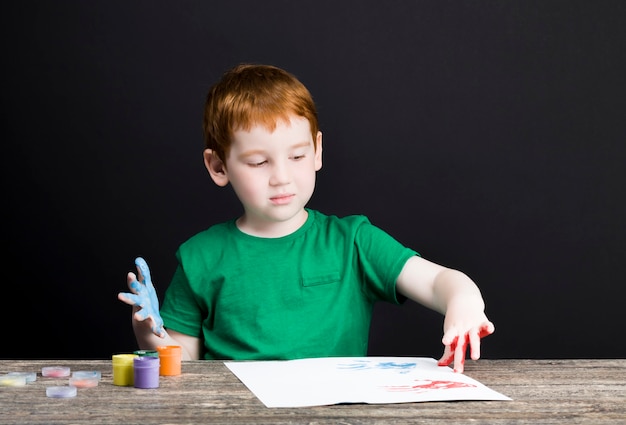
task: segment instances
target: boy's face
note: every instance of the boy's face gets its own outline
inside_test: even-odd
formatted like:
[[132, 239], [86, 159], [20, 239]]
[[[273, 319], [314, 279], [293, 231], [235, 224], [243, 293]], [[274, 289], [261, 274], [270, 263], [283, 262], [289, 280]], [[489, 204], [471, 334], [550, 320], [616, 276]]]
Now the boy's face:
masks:
[[262, 126], [254, 126], [249, 131], [239, 130], [234, 132], [232, 142], [223, 173], [232, 186], [244, 207], [245, 213], [238, 223], [241, 229], [253, 233], [291, 233], [301, 226], [307, 218], [304, 208], [312, 196], [315, 187], [316, 173], [322, 166], [322, 158], [321, 133], [318, 133], [316, 141], [312, 139], [309, 122], [304, 118], [293, 115], [288, 123], [279, 120], [274, 131], [270, 132]]

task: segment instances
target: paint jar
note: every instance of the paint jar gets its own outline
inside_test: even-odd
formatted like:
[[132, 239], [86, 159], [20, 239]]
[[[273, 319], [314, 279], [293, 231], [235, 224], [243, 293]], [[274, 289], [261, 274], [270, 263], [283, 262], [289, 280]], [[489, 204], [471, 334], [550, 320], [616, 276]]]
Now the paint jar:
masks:
[[43, 367], [42, 370], [42, 376], [45, 377], [54, 377], [52, 378], [66, 377], [70, 375], [70, 369], [69, 367], [59, 366], [51, 366], [47, 367]]
[[155, 388], [159, 388], [160, 361], [159, 357], [149, 356], [138, 356], [133, 360], [134, 374], [134, 387], [146, 389]]
[[25, 382], [27, 383], [31, 382], [35, 382], [37, 377], [36, 372], [10, 372], [6, 375], [11, 376], [22, 376], [25, 378]]
[[133, 360], [138, 356], [134, 354], [118, 354], [112, 356], [113, 378], [113, 385], [122, 386], [133, 386], [134, 381], [133, 368]]
[[69, 378], [69, 385], [72, 386], [79, 388], [90, 388], [97, 387], [99, 382], [99, 379], [95, 378], [89, 378], [73, 376]]
[[139, 356], [146, 356], [159, 357], [159, 355], [158, 351], [154, 350], [137, 350], [133, 353]]
[[159, 354], [160, 364], [160, 376], [173, 376], [181, 374], [182, 348], [179, 346], [169, 345], [171, 346], [160, 346], [156, 348]]
[[81, 371], [76, 371], [72, 372], [72, 377], [79, 378], [97, 379], [99, 382], [101, 379], [101, 373], [100, 371], [92, 370], [94, 371], [88, 370], [79, 370]]
[[0, 386], [8, 386], [13, 387], [22, 386], [26, 385], [26, 376], [22, 375], [2, 375], [4, 376], [0, 376]]
[[73, 386], [50, 386], [46, 388], [46, 393], [47, 397], [54, 398], [69, 398], [77, 396], [77, 388]]

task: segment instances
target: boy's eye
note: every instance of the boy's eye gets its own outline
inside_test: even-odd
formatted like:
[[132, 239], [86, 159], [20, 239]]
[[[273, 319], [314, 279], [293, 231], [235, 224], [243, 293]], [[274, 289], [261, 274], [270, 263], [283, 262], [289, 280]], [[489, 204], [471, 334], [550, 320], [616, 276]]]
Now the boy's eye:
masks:
[[258, 167], [262, 166], [267, 163], [267, 160], [262, 160], [264, 161], [251, 162], [249, 165], [254, 167]]
[[294, 155], [293, 154], [292, 159], [296, 160], [300, 160], [306, 157], [304, 156], [306, 155], [302, 154], [300, 155]]

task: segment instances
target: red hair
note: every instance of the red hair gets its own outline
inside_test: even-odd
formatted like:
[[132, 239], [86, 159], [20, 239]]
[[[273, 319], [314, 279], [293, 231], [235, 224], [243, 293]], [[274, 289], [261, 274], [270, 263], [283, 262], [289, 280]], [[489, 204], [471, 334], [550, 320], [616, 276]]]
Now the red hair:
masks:
[[319, 128], [316, 108], [311, 95], [307, 88], [292, 74], [275, 66], [242, 64], [227, 71], [217, 83], [210, 88], [205, 105], [203, 126], [206, 148], [211, 149], [224, 163], [229, 151], [233, 133], [237, 130], [249, 130], [256, 125], [260, 125], [272, 132], [279, 120], [288, 122], [293, 115], [306, 118], [309, 122], [313, 140], [315, 141]]

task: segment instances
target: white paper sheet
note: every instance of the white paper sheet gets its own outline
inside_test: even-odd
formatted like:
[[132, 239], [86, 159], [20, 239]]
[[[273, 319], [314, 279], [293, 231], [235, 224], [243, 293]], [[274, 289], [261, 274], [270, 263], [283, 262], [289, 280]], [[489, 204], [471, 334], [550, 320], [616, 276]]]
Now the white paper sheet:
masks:
[[491, 389], [464, 374], [454, 373], [451, 368], [437, 366], [437, 361], [431, 358], [401, 357], [332, 357], [281, 361], [267, 361], [227, 362], [223, 363], [268, 407], [298, 407], [328, 405], [343, 403], [368, 403], [372, 404], [464, 400], [511, 400], [510, 398]]

